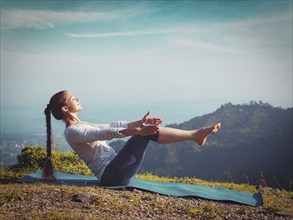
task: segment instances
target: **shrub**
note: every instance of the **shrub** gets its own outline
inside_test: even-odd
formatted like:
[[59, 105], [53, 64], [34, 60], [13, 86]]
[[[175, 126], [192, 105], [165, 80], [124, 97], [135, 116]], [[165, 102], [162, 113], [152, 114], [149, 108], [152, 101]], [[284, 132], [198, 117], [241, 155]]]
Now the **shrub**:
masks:
[[[37, 146], [25, 146], [22, 150], [21, 154], [17, 156], [18, 163], [10, 167], [10, 170], [24, 171], [24, 170], [33, 172], [37, 170], [42, 168], [46, 158], [46, 150], [40, 146], [36, 145]], [[52, 156], [55, 167], [55, 170], [63, 171], [65, 172], [82, 174], [87, 175], [92, 175], [92, 172], [88, 168], [85, 163], [85, 162], [80, 159], [77, 154], [72, 151], [60, 152], [55, 151], [57, 150], [52, 150]]]
[[35, 147], [29, 146], [25, 146], [22, 150], [20, 155], [17, 156], [17, 159], [18, 163], [16, 164], [11, 166], [10, 169], [15, 170], [36, 170], [41, 167], [43, 166], [46, 157], [46, 153], [45, 149], [39, 146], [33, 146]]

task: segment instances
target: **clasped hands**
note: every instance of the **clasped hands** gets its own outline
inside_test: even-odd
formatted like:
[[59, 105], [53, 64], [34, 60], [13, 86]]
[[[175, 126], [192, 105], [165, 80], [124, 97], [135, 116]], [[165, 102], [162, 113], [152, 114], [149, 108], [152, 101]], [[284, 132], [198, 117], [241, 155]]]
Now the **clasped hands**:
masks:
[[162, 124], [163, 120], [160, 118], [155, 118], [149, 117], [150, 113], [150, 111], [148, 111], [139, 122], [137, 127], [136, 128], [137, 131], [139, 135], [145, 136], [152, 135], [158, 132], [159, 128], [159, 125]]

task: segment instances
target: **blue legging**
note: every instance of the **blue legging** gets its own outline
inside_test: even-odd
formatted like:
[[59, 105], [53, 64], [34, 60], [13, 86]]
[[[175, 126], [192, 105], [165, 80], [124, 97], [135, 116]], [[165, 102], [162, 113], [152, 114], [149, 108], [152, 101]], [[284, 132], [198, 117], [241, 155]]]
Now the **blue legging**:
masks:
[[114, 159], [108, 164], [100, 180], [100, 186], [124, 186], [128, 185], [133, 177], [137, 172], [143, 160], [146, 149], [148, 144], [150, 140], [157, 141], [159, 136], [159, 131], [155, 134], [150, 136], [132, 136], [118, 153]]

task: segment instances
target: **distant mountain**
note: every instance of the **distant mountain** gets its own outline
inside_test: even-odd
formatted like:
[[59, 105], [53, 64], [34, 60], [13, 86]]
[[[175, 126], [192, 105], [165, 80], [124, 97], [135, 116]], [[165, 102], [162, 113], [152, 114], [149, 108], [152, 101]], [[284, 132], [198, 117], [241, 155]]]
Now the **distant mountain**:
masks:
[[[172, 124], [167, 126], [171, 127], [185, 129], [194, 129], [220, 122], [222, 127], [217, 134], [209, 137], [206, 145], [200, 147], [193, 142], [188, 142], [160, 145], [151, 141], [143, 163], [140, 172], [150, 172], [154, 174], [163, 176], [194, 177], [217, 181], [231, 181], [239, 183], [245, 183], [256, 184], [258, 178], [262, 177], [266, 181], [269, 186], [277, 187], [277, 186], [293, 190], [293, 137], [292, 133], [293, 129], [292, 124], [293, 108], [284, 109], [273, 107], [266, 103], [258, 102], [251, 102], [248, 104], [238, 105], [234, 105], [230, 103], [223, 105], [213, 113], [204, 115], [179, 124]], [[124, 144], [120, 140], [110, 144], [118, 149]]]

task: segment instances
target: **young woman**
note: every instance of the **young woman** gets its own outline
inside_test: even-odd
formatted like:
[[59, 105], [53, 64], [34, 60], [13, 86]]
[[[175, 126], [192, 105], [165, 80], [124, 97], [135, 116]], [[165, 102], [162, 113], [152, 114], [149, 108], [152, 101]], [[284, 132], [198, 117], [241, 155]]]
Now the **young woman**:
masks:
[[[189, 140], [194, 141], [199, 145], [203, 145], [209, 135], [217, 132], [222, 127], [220, 123], [207, 127], [196, 130], [183, 130], [165, 127], [158, 127], [164, 121], [160, 118], [150, 117], [150, 111], [140, 120], [134, 121], [116, 121], [109, 124], [94, 124], [86, 122], [80, 120], [77, 115], [83, 108], [80, 104], [80, 100], [68, 91], [61, 91], [52, 96], [45, 110], [47, 131], [47, 159], [44, 166], [43, 175], [44, 179], [54, 179], [53, 165], [51, 159], [51, 113], [58, 120], [63, 120], [66, 125], [64, 133], [66, 139], [68, 143], [81, 159], [84, 160], [89, 168], [95, 175], [99, 181], [100, 185], [109, 186], [119, 186], [128, 185], [133, 177], [137, 172], [143, 159], [148, 144], [150, 140], [154, 141], [161, 144], [170, 143]], [[107, 144], [105, 140], [109, 140], [115, 138], [122, 138], [128, 136], [132, 136], [118, 154]]]

